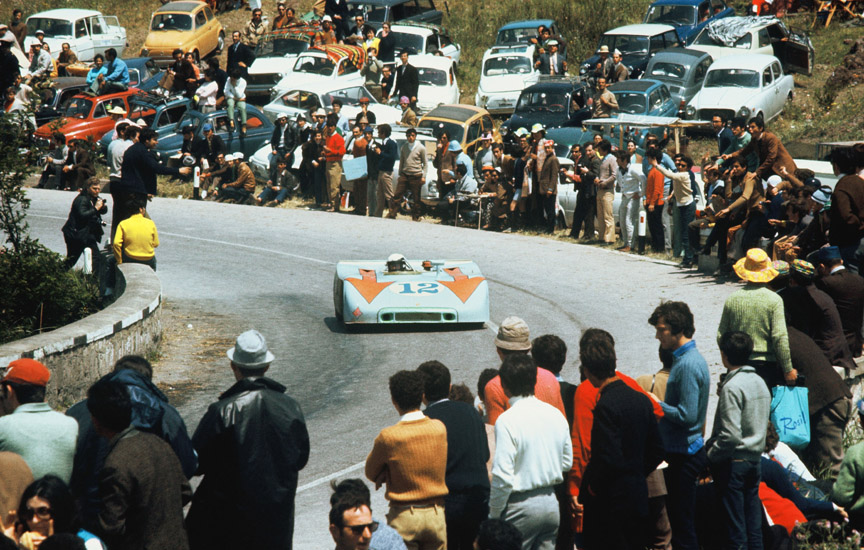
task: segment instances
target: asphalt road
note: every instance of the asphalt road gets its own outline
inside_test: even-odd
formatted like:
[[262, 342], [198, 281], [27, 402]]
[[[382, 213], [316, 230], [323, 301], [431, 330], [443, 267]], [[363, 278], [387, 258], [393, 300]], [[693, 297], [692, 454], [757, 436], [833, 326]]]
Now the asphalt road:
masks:
[[[578, 338], [584, 329], [597, 326], [614, 334], [619, 370], [634, 376], [659, 370], [654, 332], [646, 319], [661, 300], [683, 300], [689, 304], [696, 318], [696, 341], [709, 363], [713, 377], [712, 396], [722, 367], [714, 339], [724, 299], [735, 288], [668, 264], [596, 248], [542, 238], [300, 210], [270, 209], [183, 200], [155, 199], [149, 210], [159, 230], [158, 271], [166, 298], [180, 311], [213, 312], [225, 320], [225, 338], [233, 339], [239, 331], [254, 327], [265, 335], [277, 359], [268, 375], [285, 385], [303, 407], [313, 443], [309, 465], [301, 472], [296, 514], [295, 547], [304, 550], [331, 544], [327, 530], [328, 480], [362, 476], [362, 464], [378, 431], [398, 420], [387, 391], [387, 378], [399, 369], [412, 369], [425, 360], [438, 359], [451, 369], [454, 383], [466, 383], [473, 391], [481, 369], [499, 366], [493, 343], [495, 324], [514, 313], [527, 321], [533, 337], [553, 332], [563, 338], [571, 350], [563, 378], [578, 381]], [[344, 259], [381, 259], [396, 251], [410, 258], [468, 258], [477, 262], [490, 282], [491, 327], [472, 330], [404, 330], [346, 333], [333, 316], [332, 281], [336, 261]], [[29, 220], [33, 236], [57, 252], [65, 252], [60, 230], [73, 199], [72, 193], [32, 189]], [[211, 402], [232, 383], [226, 359], [224, 370], [214, 369], [186, 373], [200, 387], [179, 407], [191, 432]], [[382, 519], [387, 510], [382, 490], [372, 494], [374, 515]]]

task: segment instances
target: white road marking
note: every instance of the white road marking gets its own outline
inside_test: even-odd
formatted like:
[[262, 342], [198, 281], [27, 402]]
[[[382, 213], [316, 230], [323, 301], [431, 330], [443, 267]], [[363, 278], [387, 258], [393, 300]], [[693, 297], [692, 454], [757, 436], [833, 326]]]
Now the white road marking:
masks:
[[348, 474], [365, 466], [365, 462], [361, 462], [349, 467], [334, 473], [310, 482], [298, 487], [297, 493], [303, 492], [307, 490], [323, 484], [344, 475]]
[[335, 265], [335, 262], [327, 261], [318, 259], [265, 248], [230, 242], [204, 238], [181, 234], [166, 232], [160, 232], [161, 234], [171, 236], [210, 243], [237, 247], [278, 255], [295, 258], [328, 265]]

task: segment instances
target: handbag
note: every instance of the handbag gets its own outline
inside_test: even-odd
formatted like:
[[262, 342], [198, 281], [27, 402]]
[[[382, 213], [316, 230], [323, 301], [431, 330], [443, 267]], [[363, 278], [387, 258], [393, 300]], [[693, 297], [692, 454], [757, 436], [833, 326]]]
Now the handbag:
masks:
[[772, 390], [772, 399], [770, 409], [770, 420], [774, 425], [781, 441], [795, 449], [802, 449], [810, 443], [810, 424], [808, 398], [808, 388], [802, 387], [775, 386]]

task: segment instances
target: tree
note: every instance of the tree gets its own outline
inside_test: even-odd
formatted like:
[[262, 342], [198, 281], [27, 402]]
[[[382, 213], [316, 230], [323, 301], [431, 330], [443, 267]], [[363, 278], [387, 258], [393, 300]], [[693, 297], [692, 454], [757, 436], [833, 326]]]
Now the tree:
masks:
[[35, 171], [40, 157], [38, 149], [34, 149], [30, 141], [32, 129], [25, 111], [16, 111], [0, 115], [0, 232], [5, 234], [6, 240], [16, 254], [24, 254], [35, 245], [29, 236], [26, 215], [30, 202], [25, 193], [24, 184], [28, 176]]

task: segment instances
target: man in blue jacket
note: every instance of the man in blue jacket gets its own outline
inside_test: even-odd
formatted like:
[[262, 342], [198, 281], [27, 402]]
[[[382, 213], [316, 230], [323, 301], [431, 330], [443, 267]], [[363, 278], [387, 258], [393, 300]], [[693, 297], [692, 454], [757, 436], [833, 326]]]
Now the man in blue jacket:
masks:
[[128, 67], [124, 60], [117, 58], [117, 53], [114, 48], [110, 48], [105, 51], [106, 65], [106, 73], [100, 78], [101, 82], [101, 94], [103, 95], [126, 91], [130, 82]]

